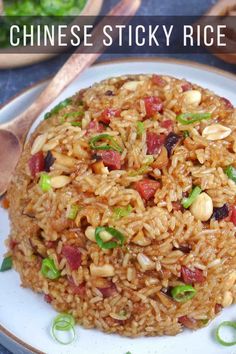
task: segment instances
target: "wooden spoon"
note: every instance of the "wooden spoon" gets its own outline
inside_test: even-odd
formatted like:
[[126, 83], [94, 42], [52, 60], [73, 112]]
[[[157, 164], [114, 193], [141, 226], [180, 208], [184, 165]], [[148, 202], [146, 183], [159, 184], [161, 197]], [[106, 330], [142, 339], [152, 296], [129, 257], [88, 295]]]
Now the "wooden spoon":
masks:
[[[102, 27], [107, 24], [108, 20], [104, 19], [93, 29], [93, 35], [96, 31], [96, 39], [94, 53], [86, 53], [85, 49], [79, 49], [73, 54], [71, 56], [45, 89], [29, 108], [10, 122], [0, 125], [0, 140], [1, 144], [0, 155], [0, 196], [6, 191], [22, 151], [24, 142], [28, 132], [31, 126], [41, 112], [83, 71], [93, 63], [101, 54], [104, 49], [102, 45]], [[133, 16], [141, 4], [141, 0], [122, 0], [109, 12], [108, 16], [118, 16], [119, 20], [119, 24], [126, 24], [129, 20], [128, 16]]]
[[[235, 16], [236, 14], [236, 0], [219, 0], [216, 4], [211, 7], [204, 15], [205, 16]], [[232, 48], [231, 52], [225, 52], [224, 47], [218, 48], [213, 48], [211, 47], [207, 49], [210, 50], [214, 51], [213, 54], [224, 61], [232, 64], [236, 64], [236, 55], [235, 51], [236, 45], [236, 39], [234, 38], [227, 38], [226, 36], [227, 44], [227, 49]], [[207, 18], [201, 18], [199, 22], [200, 23], [204, 23], [209, 24], [206, 22], [209, 22]], [[213, 20], [211, 24], [213, 24]]]

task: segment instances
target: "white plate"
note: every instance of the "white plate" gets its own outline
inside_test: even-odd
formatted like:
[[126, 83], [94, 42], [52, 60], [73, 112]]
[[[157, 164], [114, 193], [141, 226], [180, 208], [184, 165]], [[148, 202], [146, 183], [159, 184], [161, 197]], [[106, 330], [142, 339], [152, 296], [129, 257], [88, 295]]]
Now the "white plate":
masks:
[[[57, 313], [44, 301], [42, 296], [34, 293], [30, 290], [21, 288], [18, 274], [14, 270], [0, 274], [0, 341], [15, 353], [30, 352], [30, 347], [33, 352], [44, 352], [48, 354], [93, 354], [124, 354], [129, 351], [133, 354], [193, 354], [206, 353], [210, 354], [221, 353], [233, 354], [234, 349], [220, 346], [214, 339], [214, 330], [219, 323], [224, 320], [236, 320], [235, 305], [226, 310], [206, 328], [193, 332], [186, 330], [182, 333], [174, 337], [164, 337], [129, 339], [114, 335], [108, 335], [95, 330], [85, 330], [77, 326], [78, 339], [72, 344], [68, 346], [63, 346], [54, 342], [49, 333], [50, 322]], [[88, 86], [95, 82], [108, 77], [131, 73], [154, 73], [167, 74], [186, 79], [208, 88], [220, 95], [226, 97], [236, 105], [235, 76], [200, 65], [191, 65], [190, 62], [177, 61], [162, 59], [162, 61], [138, 59], [134, 61], [123, 61], [104, 63], [90, 68], [65, 90], [62, 94], [51, 106], [74, 93], [80, 89]], [[44, 83], [31, 88], [2, 108], [0, 112], [0, 122], [6, 121], [24, 109], [39, 93], [45, 85]], [[5, 251], [4, 240], [8, 236], [9, 224], [6, 211], [0, 209], [0, 264]]]

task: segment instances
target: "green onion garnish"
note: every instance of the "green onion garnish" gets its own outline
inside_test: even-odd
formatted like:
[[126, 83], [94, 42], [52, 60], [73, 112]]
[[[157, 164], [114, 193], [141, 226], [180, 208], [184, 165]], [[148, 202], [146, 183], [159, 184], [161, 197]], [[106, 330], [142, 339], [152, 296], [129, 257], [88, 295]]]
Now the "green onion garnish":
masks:
[[50, 176], [46, 173], [42, 173], [39, 180], [39, 185], [40, 187], [43, 192], [48, 192], [51, 188], [51, 180]]
[[70, 326], [74, 326], [75, 325], [75, 321], [72, 315], [64, 313], [60, 313], [62, 314], [57, 315], [53, 322], [54, 323], [56, 324], [56, 329], [59, 330], [67, 330]]
[[198, 122], [202, 120], [209, 119], [211, 118], [211, 113], [183, 113], [179, 115], [176, 118], [181, 124], [186, 125], [192, 124], [196, 122]]
[[140, 136], [144, 133], [145, 129], [144, 127], [144, 123], [140, 121], [138, 121], [137, 124], [137, 135]]
[[188, 198], [183, 198], [181, 202], [181, 203], [185, 209], [189, 208], [193, 202], [194, 202], [197, 197], [202, 191], [200, 187], [196, 186], [197, 187], [194, 187], [190, 194]]
[[183, 130], [183, 137], [186, 138], [190, 136], [189, 131], [185, 130], [184, 132]]
[[234, 341], [228, 342], [224, 341], [220, 335], [220, 332], [223, 327], [230, 327], [236, 329], [236, 322], [228, 321], [224, 321], [217, 327], [216, 332], [216, 339], [221, 345], [226, 346], [231, 346], [236, 345], [236, 340]]
[[0, 270], [0, 272], [2, 272], [12, 269], [13, 262], [12, 261], [12, 256], [7, 256], [9, 257], [5, 257], [3, 260]]
[[[100, 134], [100, 135], [93, 137], [89, 142], [91, 149], [98, 150], [114, 150], [120, 152], [118, 153], [122, 153], [123, 149], [120, 146], [111, 135], [107, 134]], [[107, 140], [111, 143], [109, 144], [106, 143], [105, 145], [95, 143], [99, 142], [103, 140]]]
[[72, 127], [73, 126], [77, 126], [82, 127], [82, 122], [76, 121], [75, 122], [71, 122]]
[[191, 299], [195, 296], [196, 292], [196, 290], [190, 285], [180, 285], [171, 289], [171, 294], [174, 300], [178, 302], [185, 302]]
[[[61, 314], [60, 314], [53, 320], [51, 332], [54, 339], [61, 344], [67, 345], [73, 342], [75, 338], [75, 330], [74, 325], [75, 327], [75, 321], [72, 315], [63, 313]], [[57, 333], [61, 331], [64, 332], [68, 332], [68, 338], [67, 340], [63, 340], [60, 335], [60, 339], [59, 337], [59, 333]]]
[[75, 118], [80, 117], [84, 115], [84, 111], [78, 111], [74, 112], [70, 112], [66, 113], [61, 117], [64, 119], [71, 118]]
[[149, 165], [153, 163], [154, 162], [154, 158], [153, 155], [146, 155], [146, 156], [143, 161], [144, 165]]
[[228, 178], [232, 180], [236, 183], [236, 170], [233, 166], [229, 166], [225, 169], [224, 173], [225, 171], [225, 173], [228, 177]]
[[[95, 230], [95, 239], [100, 248], [105, 249], [112, 249], [118, 247], [122, 247], [124, 243], [125, 239], [124, 235], [122, 233], [115, 229], [110, 227], [97, 227]], [[105, 231], [111, 235], [116, 239], [118, 240], [118, 242], [114, 241], [104, 242], [100, 236], [101, 231], [102, 232]]]
[[119, 207], [114, 209], [114, 216], [116, 220], [119, 220], [120, 218], [128, 216], [131, 212], [132, 211], [132, 207], [133, 206], [129, 205], [126, 207]]
[[57, 113], [62, 109], [69, 105], [72, 101], [72, 99], [70, 98], [69, 98], [65, 99], [65, 100], [61, 102], [57, 105], [49, 112], [46, 113], [44, 117], [45, 120], [50, 118], [52, 115]]
[[80, 206], [76, 205], [73, 205], [69, 206], [69, 209], [67, 214], [67, 218], [71, 220], [75, 220], [77, 216], [79, 209], [80, 211]]
[[60, 272], [56, 267], [53, 259], [49, 258], [46, 258], [42, 261], [41, 272], [43, 275], [45, 277], [52, 280], [58, 279], [60, 276]]
[[129, 174], [130, 177], [134, 177], [148, 173], [150, 171], [150, 167], [147, 165], [143, 165], [142, 167], [135, 171], [131, 171]]

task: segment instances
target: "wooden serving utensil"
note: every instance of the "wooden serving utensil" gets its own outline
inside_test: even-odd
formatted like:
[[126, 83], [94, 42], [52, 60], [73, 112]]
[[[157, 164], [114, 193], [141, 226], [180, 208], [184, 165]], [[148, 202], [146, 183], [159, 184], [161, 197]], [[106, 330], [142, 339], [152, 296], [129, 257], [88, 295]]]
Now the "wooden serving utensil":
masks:
[[[216, 4], [211, 7], [204, 15], [207, 16], [236, 16], [236, 0], [219, 0]], [[224, 52], [224, 47], [222, 47], [221, 51], [217, 53], [212, 53], [216, 56], [224, 61], [232, 64], [236, 64], [236, 55], [235, 51], [236, 45], [236, 37], [234, 33], [234, 38], [229, 38], [226, 33], [227, 46], [228, 48], [232, 48], [232, 53], [230, 53]], [[199, 22], [200, 24], [202, 19], [201, 18]], [[213, 48], [214, 51], [217, 48]], [[204, 18], [203, 21], [204, 23]]]
[[[87, 53], [79, 48], [67, 61], [45, 89], [33, 103], [29, 108], [10, 122], [0, 125], [0, 141], [1, 145], [0, 150], [0, 196], [6, 191], [17, 164], [20, 157], [27, 134], [31, 126], [39, 115], [70, 83], [99, 57], [104, 49], [102, 45], [102, 29], [107, 23], [107, 19], [102, 19], [100, 23], [94, 28], [93, 33], [96, 33], [95, 53]], [[141, 4], [141, 0], [121, 0], [108, 14], [108, 16], [119, 16], [119, 24], [121, 23], [125, 24], [129, 20], [127, 16], [133, 16], [136, 12]]]

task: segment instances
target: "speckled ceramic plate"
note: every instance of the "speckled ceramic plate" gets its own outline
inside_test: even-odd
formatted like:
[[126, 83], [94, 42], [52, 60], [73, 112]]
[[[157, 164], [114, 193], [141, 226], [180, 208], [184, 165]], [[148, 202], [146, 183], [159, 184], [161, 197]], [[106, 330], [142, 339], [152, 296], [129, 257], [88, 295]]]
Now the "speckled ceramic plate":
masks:
[[[236, 350], [232, 348], [220, 346], [214, 339], [214, 331], [218, 324], [224, 320], [236, 320], [236, 306], [229, 307], [207, 327], [194, 332], [187, 330], [174, 337], [139, 338], [135, 339], [124, 338], [116, 335], [108, 335], [95, 330], [85, 330], [77, 325], [76, 329], [77, 338], [72, 344], [65, 346], [57, 344], [50, 336], [50, 324], [56, 313], [43, 299], [41, 295], [34, 293], [30, 290], [21, 288], [18, 274], [13, 270], [0, 274], [0, 342], [15, 353], [22, 353], [73, 354], [124, 354], [129, 351], [133, 354], [195, 354], [204, 353], [211, 354], [222, 353], [233, 354]], [[145, 73], [154, 73], [167, 74], [181, 78], [185, 78], [190, 81], [212, 90], [216, 93], [229, 99], [236, 105], [235, 77], [222, 71], [213, 69], [209, 67], [189, 62], [165, 59], [159, 60], [152, 59], [146, 60], [142, 58], [128, 61], [114, 61], [96, 65], [87, 70], [72, 84], [64, 92], [51, 106], [81, 89], [105, 78], [124, 74]], [[3, 107], [0, 111], [0, 123], [7, 121], [26, 108], [44, 88], [47, 83], [40, 83], [22, 94]], [[8, 236], [9, 223], [6, 211], [0, 209], [0, 264], [5, 251], [4, 240]]]

